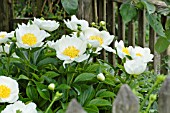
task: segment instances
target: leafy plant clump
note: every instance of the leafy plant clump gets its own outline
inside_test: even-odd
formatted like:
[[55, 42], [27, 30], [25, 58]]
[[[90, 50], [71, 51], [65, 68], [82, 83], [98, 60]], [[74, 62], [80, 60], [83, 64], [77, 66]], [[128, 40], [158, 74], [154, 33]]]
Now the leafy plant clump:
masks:
[[[62, 113], [66, 112], [67, 107], [72, 98], [76, 98], [78, 101], [88, 113], [100, 113], [98, 112], [106, 113], [111, 112], [113, 102], [120, 87], [124, 84], [128, 84], [136, 95], [140, 98], [141, 106], [140, 111], [152, 111], [157, 112], [157, 105], [156, 96], [161, 83], [166, 78], [162, 75], [157, 76], [152, 72], [146, 71], [148, 62], [152, 62], [154, 56], [150, 53], [150, 49], [148, 48], [125, 46], [123, 41], [115, 41], [115, 48], [109, 47], [114, 39], [114, 35], [111, 35], [106, 29], [106, 23], [101, 21], [100, 25], [93, 24], [91, 28], [86, 20], [79, 20], [74, 14], [70, 20], [64, 20], [65, 25], [68, 27], [70, 33], [62, 34], [62, 37], [56, 40], [51, 40], [52, 39], [51, 33], [56, 31], [60, 27], [60, 23], [55, 21], [35, 18], [27, 24], [22, 24], [17, 26], [16, 30], [10, 33], [4, 32], [0, 32], [0, 44], [1, 42], [0, 50], [1, 54], [0, 61], [0, 103], [1, 101], [0, 108], [1, 113], [8, 113], [13, 110], [19, 113], [24, 111], [28, 111], [31, 113], [43, 112], [44, 113]], [[99, 56], [103, 49], [109, 52], [114, 53], [117, 57], [116, 66], [114, 66], [105, 61], [100, 59]], [[149, 100], [151, 97], [155, 98]], [[100, 27], [100, 30], [96, 29]]]

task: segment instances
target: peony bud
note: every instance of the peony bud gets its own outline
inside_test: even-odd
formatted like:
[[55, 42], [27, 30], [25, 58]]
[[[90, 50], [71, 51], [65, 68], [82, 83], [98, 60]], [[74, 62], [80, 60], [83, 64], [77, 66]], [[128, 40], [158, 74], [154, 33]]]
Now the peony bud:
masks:
[[54, 83], [50, 83], [48, 86], [48, 89], [52, 90], [53, 92], [55, 88], [55, 84]]
[[106, 22], [102, 21], [100, 21], [100, 26], [105, 26], [106, 24]]
[[103, 73], [99, 73], [97, 76], [97, 79], [101, 81], [104, 81], [105, 79], [105, 75], [104, 77]]

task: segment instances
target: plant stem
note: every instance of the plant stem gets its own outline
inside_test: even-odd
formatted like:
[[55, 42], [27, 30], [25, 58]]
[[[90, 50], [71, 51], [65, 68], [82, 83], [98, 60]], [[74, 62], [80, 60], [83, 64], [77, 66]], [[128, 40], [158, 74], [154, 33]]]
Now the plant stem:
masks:
[[151, 93], [152, 93], [155, 88], [156, 87], [158, 87], [156, 86], [160, 83], [159, 82], [155, 82], [155, 83], [152, 88], [149, 92], [148, 94], [142, 102], [140, 108], [140, 112], [144, 106], [146, 101], [149, 97]]
[[49, 111], [52, 106], [57, 99], [61, 96], [62, 96], [62, 93], [56, 92], [56, 93], [52, 101], [46, 110], [45, 113], [49, 113]]

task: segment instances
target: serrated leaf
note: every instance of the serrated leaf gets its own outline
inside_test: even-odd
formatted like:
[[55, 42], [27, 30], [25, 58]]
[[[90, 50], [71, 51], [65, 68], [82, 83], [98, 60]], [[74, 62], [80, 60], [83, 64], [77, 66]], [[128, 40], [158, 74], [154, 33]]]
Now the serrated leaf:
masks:
[[102, 106], [112, 106], [112, 105], [108, 100], [97, 98], [98, 99], [94, 99], [90, 101], [89, 105]]
[[71, 15], [75, 14], [78, 8], [78, 0], [61, 0], [62, 5], [67, 13]]
[[89, 81], [96, 77], [97, 76], [91, 73], [83, 73], [79, 75], [75, 78], [74, 82], [78, 82]]
[[161, 23], [157, 20], [157, 16], [153, 15], [155, 14], [150, 14], [146, 13], [146, 17], [149, 23], [156, 33], [158, 33], [160, 36], [165, 37], [164, 29], [163, 28]]
[[120, 13], [122, 17], [124, 22], [127, 23], [131, 21], [137, 14], [137, 10], [136, 9], [133, 5], [126, 3], [124, 4], [122, 4], [120, 8]]
[[157, 40], [157, 41], [155, 45], [155, 48], [158, 53], [160, 53], [166, 50], [168, 47], [170, 43], [170, 42], [168, 42], [167, 38], [161, 37]]

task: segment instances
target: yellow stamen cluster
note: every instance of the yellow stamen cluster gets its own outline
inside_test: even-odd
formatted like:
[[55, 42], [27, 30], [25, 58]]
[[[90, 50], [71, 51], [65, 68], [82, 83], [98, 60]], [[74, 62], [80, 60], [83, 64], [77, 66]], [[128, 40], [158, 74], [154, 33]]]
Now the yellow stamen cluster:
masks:
[[103, 43], [103, 39], [101, 37], [97, 36], [90, 36], [90, 40], [97, 40], [100, 44], [101, 46]]
[[75, 48], [77, 47], [72, 46], [68, 46], [63, 52], [63, 54], [70, 57], [70, 58], [74, 58], [78, 56], [80, 51], [77, 49]]
[[128, 48], [124, 47], [122, 50], [122, 52], [126, 54], [126, 55], [130, 55]]
[[136, 53], [136, 56], [140, 56], [141, 58], [142, 54], [138, 53]]
[[10, 88], [8, 88], [8, 87], [4, 85], [0, 85], [0, 98], [8, 98], [9, 97], [11, 92]]
[[35, 45], [37, 43], [37, 39], [34, 34], [28, 33], [26, 35], [25, 33], [22, 37], [22, 40], [23, 44], [26, 44], [30, 46]]

